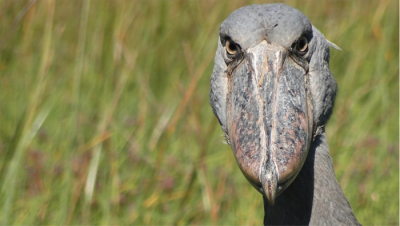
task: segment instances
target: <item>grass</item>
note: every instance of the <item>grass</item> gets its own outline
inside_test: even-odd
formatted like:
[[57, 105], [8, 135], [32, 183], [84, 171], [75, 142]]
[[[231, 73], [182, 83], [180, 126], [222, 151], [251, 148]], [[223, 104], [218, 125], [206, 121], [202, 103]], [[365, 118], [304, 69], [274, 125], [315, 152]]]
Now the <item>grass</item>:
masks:
[[[209, 80], [212, 70], [220, 23], [235, 9], [258, 1], [157, 1], [37, 1], [0, 1], [0, 119], [0, 178], [1, 184], [0, 209], [0, 221], [2, 225], [73, 224], [194, 225], [258, 225], [262, 223], [263, 213], [261, 197], [246, 181], [238, 168], [228, 145], [223, 144], [222, 133], [208, 103]], [[284, 1], [301, 10], [328, 39], [341, 47], [343, 51], [332, 50], [331, 69], [340, 87], [333, 115], [326, 129], [337, 177], [360, 222], [366, 225], [399, 225], [399, 219], [399, 35], [399, 6], [397, 1]]]

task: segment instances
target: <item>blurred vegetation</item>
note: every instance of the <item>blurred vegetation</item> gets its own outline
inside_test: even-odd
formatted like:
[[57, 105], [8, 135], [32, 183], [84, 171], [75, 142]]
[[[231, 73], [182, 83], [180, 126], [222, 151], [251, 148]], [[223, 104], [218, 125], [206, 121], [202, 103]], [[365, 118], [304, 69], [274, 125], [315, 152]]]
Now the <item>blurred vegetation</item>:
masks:
[[[248, 4], [268, 1], [185, 1], [116, 1], [60, 1], [44, 0], [16, 1], [0, 1], [0, 161], [1, 194], [0, 199], [0, 224], [32, 225], [43, 224], [62, 224], [207, 225], [261, 225], [263, 217], [262, 197], [247, 182], [237, 167], [229, 146], [223, 143], [222, 131], [208, 104], [209, 79], [212, 71], [220, 23], [235, 9]], [[399, 10], [398, 0], [369, 1], [307, 1], [283, 1], [305, 13], [326, 38], [340, 46], [344, 51], [332, 50], [331, 68], [340, 87], [333, 115], [326, 129], [337, 177], [360, 222], [366, 225], [399, 225]]]

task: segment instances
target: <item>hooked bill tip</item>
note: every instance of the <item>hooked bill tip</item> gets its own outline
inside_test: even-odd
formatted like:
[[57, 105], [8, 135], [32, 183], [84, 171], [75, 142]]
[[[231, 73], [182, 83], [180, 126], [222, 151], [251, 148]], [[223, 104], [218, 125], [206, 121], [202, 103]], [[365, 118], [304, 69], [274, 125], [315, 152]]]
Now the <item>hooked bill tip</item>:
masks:
[[278, 180], [277, 176], [275, 172], [268, 172], [263, 174], [261, 178], [262, 188], [263, 186], [264, 193], [270, 204], [272, 206], [274, 205], [277, 192], [277, 188]]

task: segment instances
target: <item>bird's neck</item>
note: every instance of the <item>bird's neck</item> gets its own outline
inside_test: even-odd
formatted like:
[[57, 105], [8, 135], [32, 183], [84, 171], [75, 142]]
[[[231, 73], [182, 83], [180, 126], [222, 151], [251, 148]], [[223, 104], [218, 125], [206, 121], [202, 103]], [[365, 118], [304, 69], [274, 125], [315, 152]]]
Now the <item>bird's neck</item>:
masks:
[[328, 146], [324, 133], [316, 137], [310, 148], [307, 158], [298, 176], [292, 183], [281, 195], [276, 198], [274, 206], [271, 206], [264, 196], [264, 208], [265, 212], [264, 225], [275, 225], [284, 224], [289, 225], [293, 224], [300, 225], [317, 224], [335, 225], [339, 224], [354, 225], [358, 224], [349, 203], [344, 195], [340, 186], [335, 177], [332, 160], [330, 158]]

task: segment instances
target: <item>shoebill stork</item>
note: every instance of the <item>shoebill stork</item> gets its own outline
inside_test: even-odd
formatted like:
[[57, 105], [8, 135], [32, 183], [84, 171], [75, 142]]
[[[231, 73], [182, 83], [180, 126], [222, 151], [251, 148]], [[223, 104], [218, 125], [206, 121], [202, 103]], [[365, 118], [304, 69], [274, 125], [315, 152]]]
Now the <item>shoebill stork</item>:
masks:
[[307, 17], [298, 10], [283, 4], [248, 5], [233, 12], [221, 25], [213, 72], [211, 79], [210, 103], [236, 159], [238, 165], [245, 177], [257, 191], [263, 195], [265, 216], [264, 225], [292, 224], [301, 225], [307, 224], [316, 225], [360, 225], [352, 212], [351, 207], [335, 177], [332, 161], [330, 157], [324, 127], [331, 114], [337, 89], [337, 84], [329, 68], [329, 46], [339, 48], [324, 38], [323, 34], [312, 25]]

